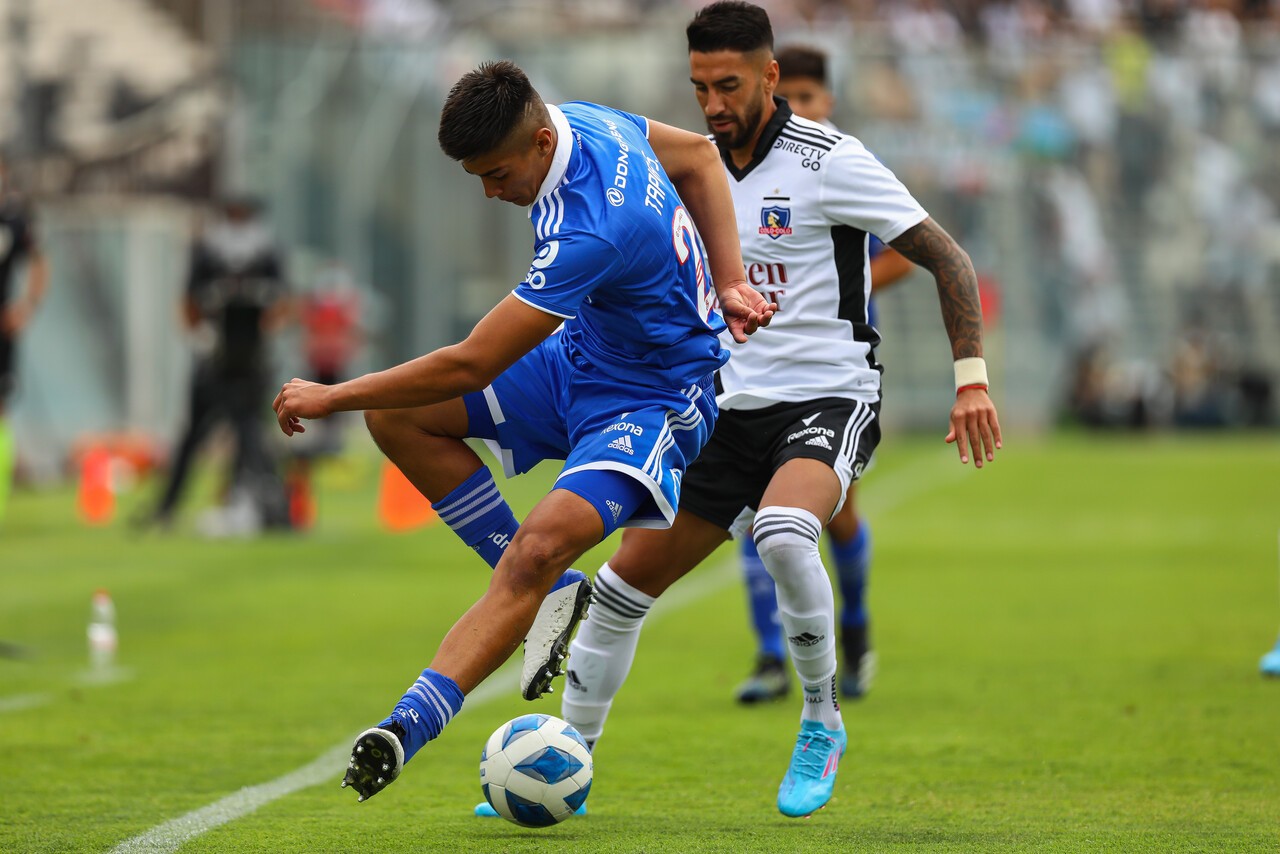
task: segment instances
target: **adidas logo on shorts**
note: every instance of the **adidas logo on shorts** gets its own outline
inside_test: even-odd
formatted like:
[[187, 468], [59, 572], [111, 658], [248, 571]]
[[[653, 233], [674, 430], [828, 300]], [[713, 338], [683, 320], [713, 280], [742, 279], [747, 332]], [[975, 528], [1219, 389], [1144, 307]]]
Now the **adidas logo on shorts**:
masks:
[[634, 450], [632, 446], [631, 439], [629, 434], [623, 434], [608, 445], [609, 448], [622, 451], [629, 455], [634, 455]]
[[620, 504], [612, 500], [606, 500], [606, 504], [612, 513], [615, 524], [619, 519], [622, 508]]
[[824, 435], [817, 435], [805, 442], [806, 445], [820, 447], [827, 450], [832, 450], [832, 447], [827, 439]]

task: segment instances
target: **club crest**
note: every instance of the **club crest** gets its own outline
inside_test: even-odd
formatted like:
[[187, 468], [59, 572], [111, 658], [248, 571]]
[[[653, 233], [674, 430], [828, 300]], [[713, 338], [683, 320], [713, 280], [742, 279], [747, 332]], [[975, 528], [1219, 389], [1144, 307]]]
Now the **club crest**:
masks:
[[761, 213], [761, 225], [758, 233], [766, 235], [775, 240], [782, 235], [789, 235], [793, 232], [790, 227], [791, 213], [789, 208], [774, 205], [762, 208]]

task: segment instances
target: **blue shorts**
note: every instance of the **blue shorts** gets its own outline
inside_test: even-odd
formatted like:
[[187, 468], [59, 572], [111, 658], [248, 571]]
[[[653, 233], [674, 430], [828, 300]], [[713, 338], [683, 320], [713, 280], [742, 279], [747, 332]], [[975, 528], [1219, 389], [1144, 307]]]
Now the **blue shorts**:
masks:
[[683, 389], [668, 389], [640, 384], [608, 374], [571, 352], [562, 333], [549, 337], [502, 374], [487, 389], [464, 396], [469, 420], [468, 436], [484, 439], [502, 462], [507, 477], [526, 472], [543, 459], [562, 459], [566, 461], [556, 485], [568, 478], [564, 488], [573, 490], [574, 475], [583, 472], [618, 473], [641, 483], [649, 494], [634, 507], [612, 508], [613, 520], [602, 514], [607, 532], [618, 526], [668, 528], [676, 516], [683, 474], [710, 436], [718, 413], [711, 374]]

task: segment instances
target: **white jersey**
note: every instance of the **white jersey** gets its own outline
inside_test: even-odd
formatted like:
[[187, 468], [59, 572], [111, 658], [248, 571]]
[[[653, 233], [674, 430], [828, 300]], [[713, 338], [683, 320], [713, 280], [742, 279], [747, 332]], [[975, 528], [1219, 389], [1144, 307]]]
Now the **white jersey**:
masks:
[[878, 332], [868, 323], [869, 275], [868, 233], [887, 243], [927, 218], [927, 213], [896, 177], [855, 138], [794, 115], [784, 99], [775, 99], [776, 109], [745, 168], [736, 169], [726, 151], [721, 151], [733, 196], [747, 281], [779, 307], [769, 326], [739, 345], [726, 333], [720, 338], [732, 357], [718, 373], [718, 404], [725, 409], [756, 409], [782, 402], [801, 402], [828, 396], [874, 402], [880, 398], [880, 370], [872, 349], [880, 342]]

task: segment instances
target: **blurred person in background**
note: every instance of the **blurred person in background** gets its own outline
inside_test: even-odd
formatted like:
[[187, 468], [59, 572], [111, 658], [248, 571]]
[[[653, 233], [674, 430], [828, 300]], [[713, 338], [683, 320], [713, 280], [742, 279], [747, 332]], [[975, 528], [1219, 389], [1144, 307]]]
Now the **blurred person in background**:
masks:
[[[298, 314], [303, 336], [302, 346], [309, 374], [325, 385], [335, 384], [347, 378], [350, 365], [363, 339], [360, 293], [351, 280], [350, 272], [338, 262], [331, 262], [321, 271], [313, 288], [299, 298]], [[346, 419], [342, 414], [336, 414], [319, 422], [291, 457], [285, 482], [291, 523], [294, 528], [311, 527], [316, 511], [312, 479], [314, 462], [341, 454]]]
[[[33, 217], [24, 199], [13, 190], [5, 164], [0, 158], [0, 525], [3, 522], [16, 459], [14, 438], [6, 414], [6, 399], [15, 389], [17, 339], [27, 326], [46, 293], [48, 278], [47, 264], [38, 244]], [[27, 262], [25, 289], [20, 293], [16, 283], [15, 269], [24, 258]]]
[[867, 239], [873, 232], [933, 275], [953, 358], [957, 389], [945, 442], [956, 442], [961, 462], [981, 467], [1002, 444], [995, 408], [988, 394], [977, 278], [967, 255], [859, 140], [796, 116], [785, 100], [773, 96], [779, 76], [769, 19], [763, 8], [744, 2], [718, 2], [701, 9], [687, 28], [690, 78], [729, 179], [748, 280], [779, 306], [770, 328], [745, 346], [725, 341], [732, 355], [716, 376], [720, 421], [702, 453], [685, 474], [679, 512], [670, 530], [625, 532], [621, 544], [595, 577], [600, 599], [572, 644], [562, 715], [592, 745], [601, 735], [612, 703], [630, 670], [645, 617], [661, 594], [729, 539], [751, 534], [778, 591], [778, 612], [803, 694], [800, 730], [776, 799], [779, 811], [794, 818], [811, 814], [829, 801], [847, 738], [838, 698], [834, 592], [819, 549], [822, 527], [842, 508], [849, 485], [860, 477], [879, 439], [880, 369], [874, 351], [881, 339], [866, 314], [871, 289]]
[[[856, 482], [849, 485], [844, 507], [829, 521], [827, 528], [838, 581], [844, 603], [840, 616], [841, 644], [844, 671], [839, 684], [841, 695], [850, 698], [862, 697], [869, 689], [875, 673], [875, 654], [871, 646], [865, 594], [871, 551], [870, 531], [865, 520], [857, 516], [855, 500]], [[777, 610], [776, 585], [761, 560], [752, 537], [743, 537], [741, 542], [744, 576], [757, 648], [755, 671], [734, 693], [740, 703], [749, 704], [784, 697], [789, 691], [789, 672]], [[781, 48], [776, 55], [780, 74], [775, 94], [785, 99], [795, 115], [837, 130], [830, 120], [836, 102], [828, 80], [827, 55], [818, 49], [798, 45]], [[914, 265], [898, 252], [871, 235], [870, 272], [873, 292], [898, 282], [912, 270]], [[868, 301], [868, 323], [876, 325], [874, 301]]]
[[[197, 451], [218, 425], [226, 421], [233, 430], [235, 445], [226, 518], [210, 517], [210, 533], [252, 533], [262, 526], [277, 527], [288, 523], [283, 488], [265, 438], [262, 409], [271, 396], [268, 381], [269, 338], [286, 320], [289, 304], [280, 251], [254, 200], [235, 197], [223, 204], [219, 215], [203, 229], [192, 247], [183, 321], [196, 344], [196, 360], [192, 376], [188, 424], [171, 462], [167, 483], [157, 507], [137, 522], [142, 525], [172, 526], [175, 511], [190, 476]], [[223, 530], [220, 520], [235, 530]]]

